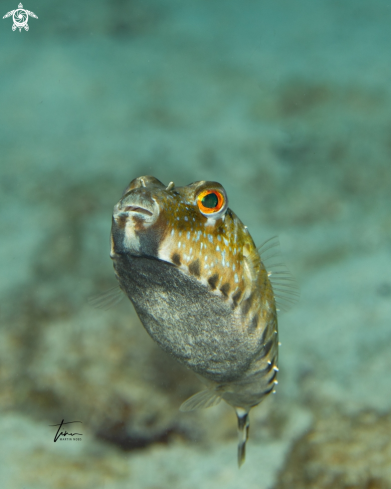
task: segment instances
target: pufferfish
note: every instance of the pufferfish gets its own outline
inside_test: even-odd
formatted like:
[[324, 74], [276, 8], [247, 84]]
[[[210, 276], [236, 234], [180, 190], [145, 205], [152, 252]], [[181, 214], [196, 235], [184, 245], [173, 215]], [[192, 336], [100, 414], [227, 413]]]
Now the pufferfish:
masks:
[[[172, 181], [167, 187], [153, 176], [143, 176], [132, 180], [113, 210], [111, 240], [111, 257], [120, 287], [133, 304], [144, 327], [161, 348], [199, 375], [206, 385], [206, 389], [192, 396], [181, 405], [180, 410], [186, 411], [213, 406], [223, 400], [235, 409], [238, 421], [238, 463], [240, 468], [245, 459], [245, 450], [249, 427], [249, 411], [274, 390], [277, 383], [278, 335], [276, 288], [282, 292], [288, 290], [291, 278], [287, 271], [268, 272], [246, 227], [229, 207], [225, 189], [217, 182], [199, 181], [183, 187], [176, 187]], [[281, 273], [272, 286], [271, 275]]]

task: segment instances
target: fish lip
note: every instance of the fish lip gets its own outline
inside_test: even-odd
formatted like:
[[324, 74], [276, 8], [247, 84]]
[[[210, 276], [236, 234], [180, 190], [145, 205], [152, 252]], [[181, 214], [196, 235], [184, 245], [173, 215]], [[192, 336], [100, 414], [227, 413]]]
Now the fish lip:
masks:
[[142, 225], [144, 227], [148, 227], [156, 222], [160, 214], [161, 209], [155, 197], [151, 193], [151, 192], [144, 189], [134, 189], [123, 197], [121, 199], [114, 207], [113, 216], [116, 221], [118, 219], [122, 223], [129, 219], [128, 223], [130, 227]]
[[153, 212], [145, 208], [138, 205], [128, 205], [124, 207], [123, 212], [132, 212], [141, 214], [151, 217], [149, 216], [153, 216]]

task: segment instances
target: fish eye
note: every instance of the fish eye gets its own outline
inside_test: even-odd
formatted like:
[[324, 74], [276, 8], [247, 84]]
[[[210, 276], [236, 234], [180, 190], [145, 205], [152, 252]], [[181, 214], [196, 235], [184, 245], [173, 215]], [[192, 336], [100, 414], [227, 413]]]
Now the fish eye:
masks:
[[202, 214], [207, 215], [211, 215], [216, 213], [222, 209], [225, 203], [225, 198], [223, 194], [219, 190], [213, 189], [209, 189], [201, 192], [197, 197], [197, 204]]

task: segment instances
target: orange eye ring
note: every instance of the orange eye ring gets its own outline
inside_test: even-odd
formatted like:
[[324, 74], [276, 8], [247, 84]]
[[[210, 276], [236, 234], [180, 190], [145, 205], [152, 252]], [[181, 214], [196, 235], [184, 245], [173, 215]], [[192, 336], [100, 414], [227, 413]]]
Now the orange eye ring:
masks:
[[215, 189], [209, 189], [201, 192], [197, 197], [197, 204], [202, 214], [209, 215], [217, 213], [221, 210], [225, 203], [225, 198], [223, 194], [219, 190]]

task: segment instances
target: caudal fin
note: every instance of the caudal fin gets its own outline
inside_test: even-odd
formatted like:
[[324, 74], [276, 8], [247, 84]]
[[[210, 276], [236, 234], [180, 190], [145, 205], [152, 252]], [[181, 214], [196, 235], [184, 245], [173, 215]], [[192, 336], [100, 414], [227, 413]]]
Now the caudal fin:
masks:
[[248, 439], [249, 433], [249, 412], [241, 408], [236, 408], [236, 412], [238, 421], [238, 465], [240, 469], [245, 460], [246, 448], [246, 443]]

